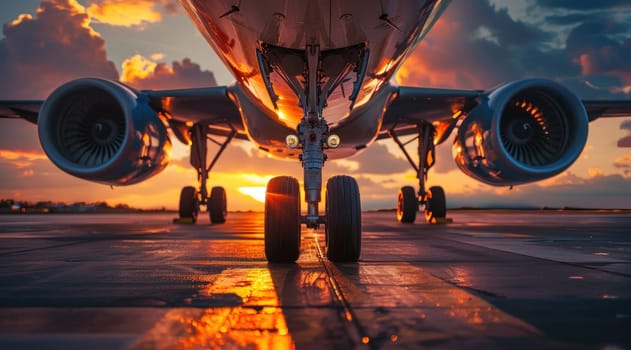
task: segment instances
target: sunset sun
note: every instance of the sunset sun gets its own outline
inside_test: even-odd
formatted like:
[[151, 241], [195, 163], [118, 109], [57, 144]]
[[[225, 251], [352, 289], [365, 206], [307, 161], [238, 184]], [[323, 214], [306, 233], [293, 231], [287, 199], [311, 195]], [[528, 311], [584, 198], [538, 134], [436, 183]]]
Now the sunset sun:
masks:
[[240, 187], [239, 186], [238, 191], [243, 194], [251, 197], [258, 202], [263, 203], [265, 202], [265, 199], [266, 187], [262, 186], [256, 186], [252, 187]]

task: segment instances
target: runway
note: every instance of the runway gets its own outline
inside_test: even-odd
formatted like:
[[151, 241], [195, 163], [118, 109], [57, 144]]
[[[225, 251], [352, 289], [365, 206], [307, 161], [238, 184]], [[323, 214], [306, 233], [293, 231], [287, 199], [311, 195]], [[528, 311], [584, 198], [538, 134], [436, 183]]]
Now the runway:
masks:
[[451, 211], [454, 223], [445, 225], [397, 224], [393, 212], [364, 212], [362, 256], [357, 264], [332, 264], [324, 258], [323, 232], [303, 229], [301, 259], [295, 264], [268, 264], [264, 258], [262, 213], [229, 213], [227, 224], [209, 225], [205, 215], [196, 226], [171, 224], [173, 214], [84, 215], [0, 215], [0, 349], [192, 349], [215, 348], [248, 349], [487, 349], [631, 349], [631, 213], [572, 212]]

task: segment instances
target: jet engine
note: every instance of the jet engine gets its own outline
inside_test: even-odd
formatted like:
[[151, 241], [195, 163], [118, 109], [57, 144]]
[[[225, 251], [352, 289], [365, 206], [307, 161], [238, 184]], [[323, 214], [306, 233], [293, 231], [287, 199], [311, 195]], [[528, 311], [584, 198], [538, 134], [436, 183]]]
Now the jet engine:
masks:
[[464, 173], [482, 182], [496, 186], [521, 184], [549, 178], [568, 168], [578, 157], [586, 143], [588, 126], [588, 116], [581, 100], [567, 88], [553, 81], [538, 79], [531, 79], [506, 84], [493, 91], [465, 117], [459, 128], [453, 148], [454, 157], [457, 164]]
[[61, 170], [80, 178], [110, 185], [128, 185], [142, 181], [160, 172], [167, 164], [170, 158], [171, 145], [165, 125], [142, 94], [118, 82], [92, 78], [86, 78], [69, 82], [56, 89], [43, 104], [38, 119], [38, 131], [41, 145], [48, 156]]

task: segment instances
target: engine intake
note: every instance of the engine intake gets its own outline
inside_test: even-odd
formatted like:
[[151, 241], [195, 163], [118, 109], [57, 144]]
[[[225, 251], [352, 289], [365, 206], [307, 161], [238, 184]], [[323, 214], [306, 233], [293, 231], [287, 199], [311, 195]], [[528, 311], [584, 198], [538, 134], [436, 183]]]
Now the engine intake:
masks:
[[569, 167], [579, 156], [586, 142], [588, 126], [588, 117], [583, 104], [579, 98], [565, 87], [553, 81], [538, 79], [532, 79], [509, 83], [491, 92], [486, 100], [472, 110], [460, 126], [453, 148], [455, 161], [461, 170], [471, 177], [491, 185], [513, 185], [536, 181], [556, 175]]
[[110, 185], [127, 185], [139, 182], [156, 174], [168, 164], [171, 144], [164, 124], [142, 95], [120, 83], [96, 78], [86, 78], [69, 82], [56, 89], [43, 104], [38, 119], [38, 131], [41, 145], [52, 162], [65, 172], [80, 178]]

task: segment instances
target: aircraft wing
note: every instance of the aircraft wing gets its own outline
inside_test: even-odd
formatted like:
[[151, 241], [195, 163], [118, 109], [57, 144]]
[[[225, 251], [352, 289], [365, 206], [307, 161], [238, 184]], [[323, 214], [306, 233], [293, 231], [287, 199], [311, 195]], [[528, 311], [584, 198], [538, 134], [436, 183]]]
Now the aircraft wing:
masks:
[[631, 117], [631, 100], [584, 100], [583, 102], [589, 116], [589, 120], [593, 121], [599, 118], [610, 117]]
[[[467, 90], [435, 89], [415, 87], [400, 86], [387, 107], [378, 139], [389, 138], [388, 131], [395, 131], [397, 135], [407, 135], [417, 133], [416, 127], [418, 122], [451, 121], [454, 128], [458, 117], [463, 113], [467, 113], [479, 104], [490, 93], [479, 90]], [[613, 117], [631, 117], [631, 100], [582, 100], [590, 122], [600, 118]]]
[[[458, 118], [463, 112], [467, 112], [479, 104], [478, 99], [484, 95], [484, 91], [467, 90], [437, 89], [401, 86], [397, 90], [387, 107], [383, 118], [382, 127], [377, 139], [385, 139], [390, 138], [390, 132], [394, 132], [399, 136], [417, 134], [417, 126], [419, 122], [450, 121], [450, 132], [455, 126]], [[450, 133], [445, 132], [446, 136]]]
[[226, 136], [233, 130], [237, 132], [235, 137], [244, 140], [248, 140], [237, 104], [229, 96], [229, 88], [225, 86], [218, 87], [183, 89], [152, 91], [142, 91], [149, 98], [151, 107], [158, 112], [164, 113], [169, 117], [169, 121], [177, 137], [182, 141], [180, 133], [176, 129], [183, 131], [189, 128], [185, 124], [197, 123], [208, 124], [209, 135]]
[[[198, 123], [208, 124], [210, 135], [225, 136], [234, 129], [237, 133], [234, 137], [247, 140], [242, 121], [237, 105], [229, 96], [228, 88], [224, 86], [215, 87], [186, 89], [162, 90], [151, 90], [140, 92], [149, 99], [150, 106], [157, 112], [166, 116], [176, 136], [182, 141], [188, 143], [186, 131], [191, 124]], [[0, 118], [16, 119], [20, 118], [36, 124], [38, 115], [44, 100], [0, 100]]]
[[37, 117], [39, 113], [39, 110], [43, 102], [44, 101], [38, 100], [0, 100], [0, 118], [18, 119], [19, 118], [24, 119], [32, 123], [37, 123]]

